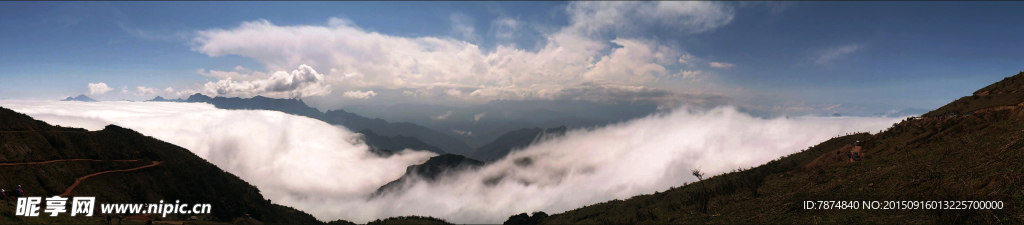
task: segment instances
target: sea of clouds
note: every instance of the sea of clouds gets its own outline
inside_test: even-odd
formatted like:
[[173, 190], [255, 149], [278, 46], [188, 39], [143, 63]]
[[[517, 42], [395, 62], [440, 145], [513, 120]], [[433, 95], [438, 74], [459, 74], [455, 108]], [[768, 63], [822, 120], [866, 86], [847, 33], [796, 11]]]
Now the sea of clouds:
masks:
[[802, 117], [763, 119], [745, 114], [730, 106], [704, 110], [682, 107], [668, 112], [594, 129], [569, 131], [562, 137], [542, 141], [477, 170], [446, 175], [437, 182], [414, 181], [402, 191], [371, 198], [377, 188], [402, 176], [407, 166], [418, 164], [437, 154], [421, 151], [404, 151], [388, 158], [371, 154], [358, 133], [310, 118], [263, 110], [223, 110], [204, 103], [137, 102], [79, 102], [2, 100], [0, 105], [52, 124], [98, 130], [109, 124], [125, 127], [188, 149], [197, 155], [255, 185], [274, 203], [295, 207], [326, 221], [343, 219], [359, 223], [392, 216], [413, 215], [433, 216], [457, 223], [501, 223], [513, 214], [538, 211], [557, 213], [591, 204], [661, 191], [697, 179], [688, 173], [697, 167], [711, 176], [739, 168], [749, 168], [801, 150], [836, 136], [854, 132], [882, 130], [903, 118], [878, 117]]

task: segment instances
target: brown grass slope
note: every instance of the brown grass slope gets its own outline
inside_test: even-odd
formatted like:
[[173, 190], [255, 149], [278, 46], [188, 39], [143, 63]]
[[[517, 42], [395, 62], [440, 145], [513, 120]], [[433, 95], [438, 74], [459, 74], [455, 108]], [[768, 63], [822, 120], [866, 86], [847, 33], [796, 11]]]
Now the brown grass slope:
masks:
[[951, 116], [967, 114], [980, 109], [990, 108], [1002, 106], [1012, 106], [1024, 101], [1024, 72], [1017, 73], [1017, 75], [1005, 78], [1001, 81], [992, 84], [976, 91], [970, 96], [966, 96], [956, 100], [946, 105], [928, 113], [922, 116], [930, 117], [948, 115]]
[[[71, 192], [71, 196], [97, 196], [97, 211], [100, 203], [156, 203], [162, 200], [169, 203], [179, 199], [182, 203], [211, 203], [213, 218], [227, 222], [248, 214], [258, 220], [271, 224], [319, 224], [323, 223], [308, 214], [288, 207], [272, 204], [262, 196], [257, 188], [182, 148], [138, 133], [132, 130], [110, 125], [99, 131], [88, 131], [78, 128], [65, 128], [51, 125], [5, 108], [0, 108], [0, 163], [23, 162], [39, 162], [64, 159], [94, 159], [102, 161], [75, 161], [28, 165], [12, 165], [0, 166], [0, 185], [10, 193], [18, 185], [22, 185], [26, 196], [51, 196], [60, 194], [73, 184], [76, 178], [95, 173], [113, 170], [124, 170], [160, 162], [157, 166], [126, 172], [106, 173], [85, 179]], [[80, 222], [89, 218], [44, 217], [32, 218], [14, 216], [13, 200], [11, 204], [0, 203], [0, 223], [71, 223]], [[168, 214], [169, 220], [181, 219]], [[112, 160], [138, 160], [117, 162]]]
[[[885, 131], [874, 135], [861, 133], [834, 138], [813, 147], [754, 168], [731, 172], [656, 194], [636, 196], [626, 200], [617, 200], [584, 207], [545, 218], [541, 223], [554, 224], [582, 223], [589, 224], [626, 224], [704, 223], [725, 224], [756, 223], [883, 223], [887, 224], [906, 223], [1024, 223], [1024, 123], [1024, 100], [1019, 95], [1024, 92], [1024, 72], [987, 87], [927, 114], [924, 118], [901, 121]], [[803, 201], [824, 201], [828, 200], [882, 201], [927, 200], [954, 201], [958, 200], [1003, 201], [1004, 210], [925, 209], [803, 209]], [[863, 140], [864, 160], [852, 163], [842, 156], [854, 140]]]

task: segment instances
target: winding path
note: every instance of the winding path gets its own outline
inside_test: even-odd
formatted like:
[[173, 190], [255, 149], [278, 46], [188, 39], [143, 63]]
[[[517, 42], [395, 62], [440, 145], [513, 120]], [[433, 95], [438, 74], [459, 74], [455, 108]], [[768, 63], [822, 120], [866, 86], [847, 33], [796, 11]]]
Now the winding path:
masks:
[[156, 166], [161, 164], [161, 161], [154, 161], [152, 164], [138, 167], [129, 169], [119, 170], [112, 170], [95, 173], [84, 176], [79, 178], [59, 196], [64, 197], [70, 196], [71, 192], [84, 180], [91, 177], [103, 174], [117, 172], [126, 172], [138, 170]]
[[[71, 192], [84, 180], [91, 177], [108, 173], [121, 172], [127, 172], [134, 171], [156, 166], [161, 164], [161, 161], [153, 161], [153, 163], [149, 165], [142, 166], [129, 169], [104, 171], [91, 174], [77, 178], [73, 184], [67, 188], [64, 192], [59, 195], [62, 197], [66, 197], [70, 196]], [[60, 160], [54, 160], [39, 162], [32, 162], [10, 163], [0, 163], [0, 166], [27, 165], [32, 165], [53, 163], [60, 162], [87, 161], [102, 162], [106, 161], [111, 162], [132, 162], [141, 161], [137, 159], [133, 160], [108, 160], [86, 159], [62, 159]]]

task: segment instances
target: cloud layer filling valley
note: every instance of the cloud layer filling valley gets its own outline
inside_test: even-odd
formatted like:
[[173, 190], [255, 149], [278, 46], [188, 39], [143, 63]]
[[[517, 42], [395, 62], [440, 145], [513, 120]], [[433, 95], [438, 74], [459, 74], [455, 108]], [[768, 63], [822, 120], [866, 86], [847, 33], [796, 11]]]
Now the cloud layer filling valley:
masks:
[[[392, 216], [419, 215], [439, 217], [455, 223], [500, 223], [513, 214], [538, 211], [556, 213], [596, 203], [660, 191], [696, 180], [688, 171], [699, 168], [712, 176], [739, 168], [749, 168], [814, 145], [835, 136], [858, 131], [875, 131], [886, 128], [902, 118], [858, 117], [804, 117], [765, 119], [753, 117], [728, 107], [700, 110], [683, 107], [664, 113], [595, 129], [569, 131], [565, 136], [537, 143], [475, 171], [446, 175], [438, 182], [413, 181], [404, 191], [373, 198], [367, 197], [379, 187], [402, 176], [407, 166], [421, 163], [437, 154], [421, 151], [407, 151], [385, 158], [370, 153], [358, 133], [314, 119], [271, 111], [216, 109], [210, 104], [155, 102], [91, 102], [19, 101], [4, 100], [0, 105], [53, 124], [97, 130], [108, 124], [122, 126], [185, 148], [258, 187], [266, 197], [276, 203], [295, 207], [326, 221], [343, 219], [359, 223]], [[513, 161], [530, 157], [529, 166]], [[498, 183], [485, 184], [488, 179]]]

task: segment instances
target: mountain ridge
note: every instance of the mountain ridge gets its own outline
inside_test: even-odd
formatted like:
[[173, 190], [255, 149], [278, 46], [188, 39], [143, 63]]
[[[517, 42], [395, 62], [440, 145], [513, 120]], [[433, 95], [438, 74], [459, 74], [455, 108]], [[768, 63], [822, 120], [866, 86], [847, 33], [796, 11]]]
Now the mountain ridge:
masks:
[[97, 100], [91, 98], [83, 94], [80, 95], [75, 97], [68, 97], [60, 101], [72, 101], [91, 102], [97, 102]]
[[565, 134], [569, 129], [565, 126], [550, 128], [525, 128], [512, 131], [500, 136], [495, 140], [479, 148], [473, 153], [472, 157], [479, 160], [486, 161], [492, 161], [497, 160], [516, 150], [523, 149], [536, 142], [559, 137]]
[[[210, 218], [225, 222], [248, 215], [267, 224], [323, 224], [308, 214], [289, 207], [273, 204], [262, 196], [256, 187], [223, 170], [183, 148], [141, 134], [130, 129], [109, 125], [98, 131], [54, 126], [6, 108], [0, 107], [0, 159], [4, 162], [40, 162], [67, 161], [35, 165], [35, 163], [5, 164], [0, 176], [4, 178], [5, 185], [19, 185], [23, 187], [27, 196], [51, 196], [55, 195], [94, 196], [99, 203], [154, 203], [162, 200], [212, 204]], [[11, 214], [14, 210], [12, 205], [0, 204], [0, 209], [6, 212], [0, 221], [28, 223], [48, 223], [60, 217], [16, 217]], [[185, 219], [186, 214], [169, 214], [169, 219]]]
[[428, 182], [436, 182], [439, 177], [447, 173], [454, 173], [466, 170], [472, 170], [483, 166], [486, 163], [463, 156], [451, 154], [445, 154], [432, 157], [422, 164], [408, 166], [403, 176], [380, 187], [372, 196], [379, 196], [391, 192], [400, 191], [414, 179], [422, 179]]
[[[402, 146], [391, 143], [380, 142], [381, 139], [367, 140], [367, 144], [379, 149], [394, 150], [400, 150], [408, 148], [419, 150], [426, 150], [441, 153], [469, 154], [470, 150], [468, 146], [454, 138], [437, 131], [411, 123], [393, 123], [378, 118], [372, 119], [342, 110], [330, 110], [321, 113], [318, 109], [306, 105], [301, 99], [279, 99], [256, 96], [252, 98], [226, 97], [210, 97], [197, 92], [186, 99], [165, 99], [158, 96], [150, 101], [209, 103], [220, 109], [249, 109], [278, 111], [290, 114], [304, 116], [326, 122], [330, 124], [343, 126], [353, 131], [370, 130], [375, 134], [393, 139], [409, 140], [400, 143], [411, 144]], [[418, 141], [412, 141], [408, 139], [413, 137]], [[422, 147], [427, 149], [417, 149]]]

